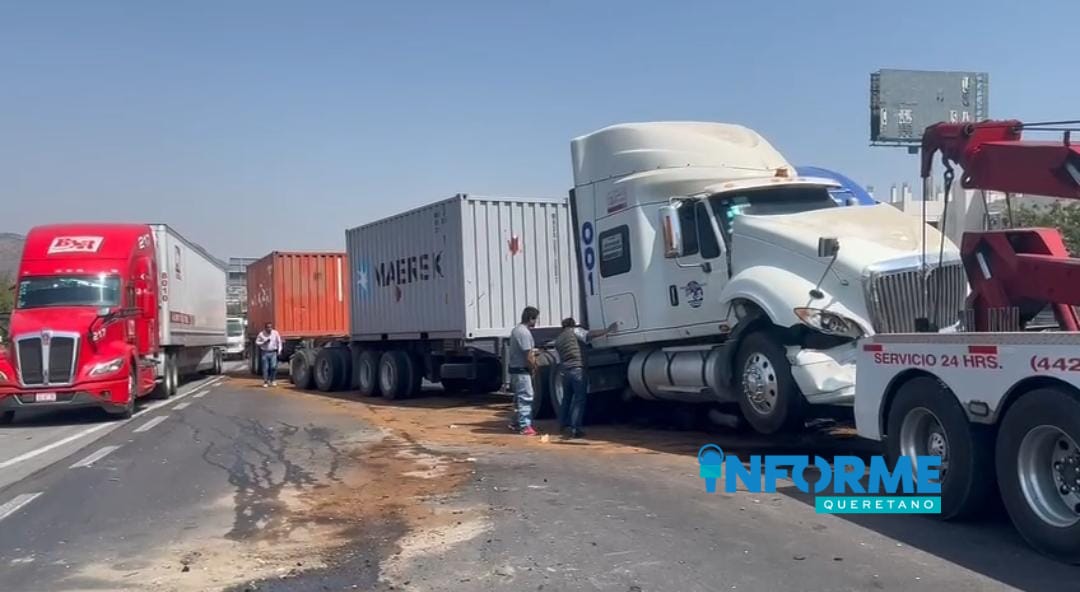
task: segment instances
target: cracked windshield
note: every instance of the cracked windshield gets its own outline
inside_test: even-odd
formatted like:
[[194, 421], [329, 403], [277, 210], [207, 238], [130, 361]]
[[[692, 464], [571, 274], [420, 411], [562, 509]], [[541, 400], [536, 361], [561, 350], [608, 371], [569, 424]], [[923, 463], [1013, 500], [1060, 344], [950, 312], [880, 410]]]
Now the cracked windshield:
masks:
[[0, 592], [598, 591], [602, 592], [1033, 591], [1080, 590], [1080, 417], [1080, 299], [1074, 278], [1080, 251], [1080, 126], [1070, 36], [1050, 33], [1010, 44], [1019, 23], [1080, 21], [1080, 4], [986, 1], [977, 12], [957, 3], [825, 5], [783, 0], [771, 8], [710, 2], [389, 3], [143, 2], [1, 2], [0, 295]]

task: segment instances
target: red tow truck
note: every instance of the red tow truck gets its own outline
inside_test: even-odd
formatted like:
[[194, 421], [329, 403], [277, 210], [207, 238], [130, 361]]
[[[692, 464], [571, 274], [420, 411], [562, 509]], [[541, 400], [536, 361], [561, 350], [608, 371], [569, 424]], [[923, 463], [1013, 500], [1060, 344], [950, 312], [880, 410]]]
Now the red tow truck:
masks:
[[148, 395], [164, 398], [174, 395], [181, 376], [200, 370], [222, 372], [222, 349], [226, 344], [225, 268], [216, 259], [163, 224], [71, 224], [36, 227], [29, 232], [16, 278], [15, 307], [10, 317], [9, 339], [0, 350], [0, 423], [11, 423], [17, 411], [35, 408], [98, 407], [119, 418], [132, 416], [137, 398]]
[[[961, 330], [947, 333], [920, 318], [921, 333], [875, 335], [862, 344], [857, 363], [855, 410], [858, 433], [865, 438], [884, 440], [889, 457], [932, 455], [942, 457], [942, 519], [962, 518], [977, 513], [998, 493], [1017, 531], [1036, 549], [1063, 562], [1080, 563], [1080, 335], [1076, 305], [1080, 305], [1080, 259], [1070, 258], [1059, 231], [1046, 228], [1012, 228], [965, 233], [960, 247], [970, 289], [965, 311], [956, 311]], [[1080, 199], [1080, 151], [1070, 140], [1080, 121], [1027, 124], [1013, 120], [961, 124], [937, 124], [927, 129], [922, 140], [922, 178], [929, 181], [935, 155], [940, 151], [945, 168], [946, 206], [955, 163], [964, 169], [960, 181], [963, 188]], [[934, 252], [926, 260], [919, 288], [929, 311], [937, 305]], [[1056, 315], [1058, 330], [1035, 332], [1026, 325], [1049, 306]], [[1064, 131], [1063, 140], [1044, 142], [1022, 140], [1023, 131]]]

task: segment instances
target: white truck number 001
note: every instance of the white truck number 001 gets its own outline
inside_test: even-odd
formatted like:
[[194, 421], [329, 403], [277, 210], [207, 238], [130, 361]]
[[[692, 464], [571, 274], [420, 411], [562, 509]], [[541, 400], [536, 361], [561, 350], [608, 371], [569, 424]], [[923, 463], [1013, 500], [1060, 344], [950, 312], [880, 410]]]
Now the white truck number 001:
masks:
[[589, 295], [595, 295], [594, 277], [595, 257], [595, 252], [592, 245], [594, 237], [594, 230], [591, 222], [586, 222], [582, 225], [581, 236], [584, 248], [583, 254], [583, 258], [586, 270], [586, 281], [588, 285]]

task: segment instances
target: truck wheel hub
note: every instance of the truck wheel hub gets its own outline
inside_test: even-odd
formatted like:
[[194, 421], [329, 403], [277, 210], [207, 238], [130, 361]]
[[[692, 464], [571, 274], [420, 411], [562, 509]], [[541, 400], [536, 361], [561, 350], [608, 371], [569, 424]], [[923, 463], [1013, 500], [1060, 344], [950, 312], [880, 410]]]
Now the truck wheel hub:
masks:
[[1021, 441], [1017, 456], [1017, 474], [1020, 486], [1031, 511], [1046, 523], [1059, 528], [1067, 528], [1080, 521], [1080, 450], [1070, 436], [1056, 426], [1042, 425], [1030, 430]]
[[743, 384], [744, 394], [754, 410], [760, 414], [767, 415], [772, 412], [776, 402], [777, 394], [777, 382], [775, 373], [768, 358], [761, 354], [755, 353], [749, 357], [745, 365], [743, 375]]

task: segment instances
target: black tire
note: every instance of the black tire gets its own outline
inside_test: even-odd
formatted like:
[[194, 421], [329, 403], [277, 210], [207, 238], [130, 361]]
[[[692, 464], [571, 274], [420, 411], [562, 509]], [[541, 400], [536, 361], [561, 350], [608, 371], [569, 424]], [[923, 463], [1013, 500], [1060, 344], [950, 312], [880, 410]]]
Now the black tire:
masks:
[[[944, 438], [945, 456], [948, 466], [941, 476], [941, 514], [931, 516], [943, 520], [960, 519], [976, 515], [984, 510], [993, 490], [988, 484], [993, 480], [992, 440], [988, 430], [969, 422], [963, 410], [953, 394], [934, 378], [923, 376], [911, 379], [902, 385], [891, 403], [886, 426], [886, 452], [890, 466], [894, 466], [906, 448], [918, 455], [937, 455], [926, 443], [935, 433]], [[921, 436], [920, 417], [933, 420], [939, 428], [928, 428], [925, 436]], [[913, 444], [905, 444], [904, 425], [906, 419], [911, 427]]]
[[216, 348], [215, 347], [213, 357], [213, 367], [210, 373], [214, 375], [219, 375], [223, 374], [224, 369], [223, 364], [224, 360], [223, 359], [223, 350]]
[[334, 347], [330, 349], [335, 359], [335, 363], [337, 366], [337, 380], [334, 386], [335, 391], [347, 390], [350, 385], [351, 379], [351, 364], [350, 353], [348, 349], [341, 347]]
[[[1049, 453], [1044, 471], [1028, 471], [1025, 481], [1029, 491], [1038, 491], [1041, 483], [1049, 488], [1080, 483], [1080, 399], [1071, 393], [1053, 387], [1034, 390], [1025, 394], [1009, 408], [1000, 426], [996, 448], [996, 468], [1001, 497], [1012, 522], [1023, 538], [1035, 549], [1060, 561], [1080, 565], [1080, 496], [1074, 491], [1064, 497], [1052, 497], [1057, 491], [1041, 496], [1043, 512], [1051, 519], [1040, 518], [1039, 510], [1030, 503], [1025, 495], [1019, 468], [1022, 452], [1037, 451]], [[1026, 439], [1037, 442], [1041, 435], [1050, 437], [1041, 445], [1022, 445]], [[1052, 460], [1049, 454], [1056, 454], [1065, 462]], [[1043, 463], [1033, 462], [1035, 469]], [[1060, 470], [1054, 462], [1061, 462]]]
[[[750, 333], [741, 342], [735, 359], [736, 395], [741, 412], [748, 422], [758, 433], [767, 435], [799, 431], [805, 426], [806, 402], [793, 377], [781, 339], [772, 330]], [[751, 399], [751, 389], [761, 394], [761, 399]], [[751, 366], [758, 376], [752, 383]]]
[[9, 425], [14, 422], [15, 414], [15, 410], [3, 411], [5, 412], [0, 413], [0, 425]]
[[358, 391], [365, 396], [379, 396], [381, 393], [379, 377], [379, 370], [381, 362], [382, 352], [371, 350], [364, 350], [358, 356], [355, 371], [357, 375], [355, 379]]
[[176, 376], [175, 371], [175, 360], [172, 352], [166, 352], [164, 356], [164, 367], [162, 373], [163, 374], [161, 382], [157, 384], [149, 396], [151, 399], [160, 400], [164, 400], [170, 398], [176, 391], [176, 386], [174, 382]]
[[249, 345], [249, 349], [251, 353], [249, 360], [249, 370], [252, 376], [260, 377], [261, 368], [259, 351], [255, 346], [253, 340]]
[[330, 348], [321, 348], [315, 356], [315, 361], [313, 367], [313, 372], [315, 385], [318, 390], [324, 392], [332, 392], [341, 382], [341, 373], [343, 369], [336, 353]]
[[547, 419], [553, 417], [555, 413], [551, 401], [549, 390], [551, 368], [556, 364], [555, 357], [550, 351], [541, 351], [537, 358], [537, 370], [532, 377], [534, 392], [532, 408], [532, 419]]
[[311, 389], [314, 383], [313, 378], [313, 370], [311, 360], [308, 350], [299, 350], [294, 353], [290, 360], [290, 382], [299, 389], [304, 390]]
[[169, 392], [168, 397], [172, 397], [177, 393], [180, 383], [180, 371], [176, 353], [168, 354], [168, 359], [171, 361], [169, 369], [171, 373], [171, 378], [169, 381]]
[[124, 420], [129, 419], [134, 415], [138, 390], [138, 380], [137, 367], [131, 361], [129, 375], [129, 390], [127, 403], [119, 407], [106, 408], [106, 411], [110, 417], [116, 420]]
[[380, 389], [385, 399], [401, 399], [415, 391], [413, 385], [416, 376], [412, 359], [409, 355], [401, 351], [391, 351], [383, 354], [380, 364], [379, 379]]

